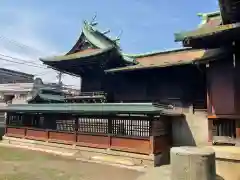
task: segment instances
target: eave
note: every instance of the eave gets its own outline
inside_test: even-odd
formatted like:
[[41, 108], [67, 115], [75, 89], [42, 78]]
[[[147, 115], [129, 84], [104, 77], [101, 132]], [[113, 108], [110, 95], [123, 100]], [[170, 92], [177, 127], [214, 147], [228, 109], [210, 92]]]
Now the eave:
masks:
[[122, 114], [146, 114], [161, 115], [159, 114], [178, 116], [182, 115], [181, 111], [166, 107], [166, 106], [157, 105], [150, 103], [90, 103], [86, 104], [82, 103], [60, 103], [52, 104], [54, 103], [50, 104], [11, 104], [7, 106], [3, 107], [0, 107], [0, 112], [9, 112], [32, 113], [67, 113], [85, 115], [99, 115]]
[[102, 54], [106, 52], [111, 51], [115, 48], [113, 47], [108, 47], [110, 48], [100, 49], [87, 49], [87, 50], [74, 53], [62, 56], [56, 56], [52, 57], [40, 58], [40, 59], [44, 64], [58, 62], [64, 61], [77, 60], [82, 60], [96, 56]]
[[230, 44], [234, 41], [236, 40], [240, 40], [240, 24], [231, 24], [227, 25], [224, 25], [206, 28], [199, 28], [199, 29], [187, 32], [175, 33], [175, 41], [182, 41], [184, 47], [203, 48], [215, 48], [223, 46]]
[[109, 47], [111, 48], [103, 49], [99, 49], [96, 51], [88, 54], [76, 53], [65, 56], [58, 57], [54, 58], [43, 59], [43, 58], [40, 59], [43, 63], [57, 70], [70, 74], [78, 76], [82, 76], [87, 73], [94, 71], [98, 71], [98, 70], [102, 71], [104, 70], [104, 66], [108, 64], [109, 62], [113, 62], [113, 64], [115, 60], [117, 64], [120, 59], [118, 58], [114, 58], [112, 57], [117, 57], [119, 56], [117, 50], [113, 47]]
[[123, 67], [119, 68], [116, 68], [105, 70], [106, 73], [117, 72], [135, 71], [140, 70], [145, 70], [152, 69], [161, 68], [175, 66], [179, 66], [181, 65], [192, 64], [188, 62], [180, 61], [182, 62], [174, 63], [170, 63], [160, 64], [156, 65], [154, 64], [147, 66], [141, 65], [141, 64], [130, 66]]
[[[116, 68], [105, 70], [106, 73], [115, 72], [122, 72], [129, 71], [144, 70], [156, 68], [161, 68], [174, 66], [187, 65], [194, 64], [202, 62], [206, 62], [212, 60], [218, 59], [219, 57], [224, 58], [227, 53], [228, 52], [224, 50], [226, 49], [213, 49], [209, 50], [201, 49], [178, 49], [180, 50], [167, 51], [157, 54], [155, 54], [155, 58], [151, 60], [151, 56], [145, 56], [139, 57], [137, 65], [123, 67], [121, 68]], [[140, 60], [144, 58], [144, 61]]]

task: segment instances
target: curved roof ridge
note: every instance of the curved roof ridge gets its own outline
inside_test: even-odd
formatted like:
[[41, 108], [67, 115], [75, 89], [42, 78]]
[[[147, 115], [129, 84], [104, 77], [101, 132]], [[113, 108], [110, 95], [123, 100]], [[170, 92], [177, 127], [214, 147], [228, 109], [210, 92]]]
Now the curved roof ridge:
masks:
[[82, 32], [86, 37], [88, 41], [94, 45], [99, 48], [105, 48], [111, 46], [118, 48], [120, 48], [118, 44], [114, 40], [107, 36], [102, 32], [100, 31], [96, 28], [90, 23], [85, 20], [83, 22]]

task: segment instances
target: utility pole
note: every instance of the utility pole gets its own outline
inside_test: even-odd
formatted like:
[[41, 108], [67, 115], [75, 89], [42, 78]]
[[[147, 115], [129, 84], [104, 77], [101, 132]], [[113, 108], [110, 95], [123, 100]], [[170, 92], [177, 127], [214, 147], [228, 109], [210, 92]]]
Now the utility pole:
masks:
[[62, 76], [63, 76], [62, 72], [59, 72], [57, 75], [57, 81], [59, 86], [62, 87]]

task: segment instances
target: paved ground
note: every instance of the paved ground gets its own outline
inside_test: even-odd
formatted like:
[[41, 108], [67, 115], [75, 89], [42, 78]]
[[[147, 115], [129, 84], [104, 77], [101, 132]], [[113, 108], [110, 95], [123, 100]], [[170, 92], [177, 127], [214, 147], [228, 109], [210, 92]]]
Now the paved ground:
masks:
[[105, 165], [85, 162], [78, 161], [48, 154], [44, 153], [26, 150], [20, 149], [0, 147], [0, 162], [1, 166], [0, 171], [0, 180], [57, 180], [109, 180], [133, 180], [143, 174], [137, 171]]

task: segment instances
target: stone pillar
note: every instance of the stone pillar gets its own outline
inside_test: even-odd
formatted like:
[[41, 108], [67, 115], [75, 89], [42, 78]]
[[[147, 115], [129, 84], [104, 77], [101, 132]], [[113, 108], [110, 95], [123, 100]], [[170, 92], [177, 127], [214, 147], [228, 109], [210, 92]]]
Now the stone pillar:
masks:
[[187, 147], [186, 147], [175, 147], [171, 149], [171, 180], [215, 180], [216, 176], [215, 154], [215, 152], [210, 148]]

